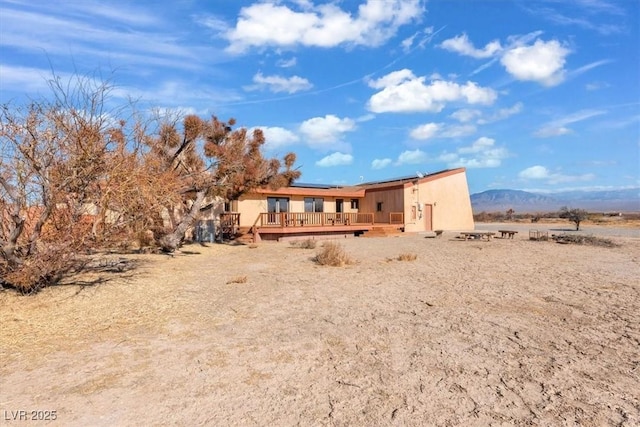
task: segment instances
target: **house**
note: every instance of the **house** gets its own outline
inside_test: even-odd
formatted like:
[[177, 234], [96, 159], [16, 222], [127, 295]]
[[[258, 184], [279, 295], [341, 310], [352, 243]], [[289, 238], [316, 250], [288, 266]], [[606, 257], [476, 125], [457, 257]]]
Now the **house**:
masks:
[[459, 168], [439, 172], [349, 186], [315, 185], [296, 184], [278, 189], [260, 188], [226, 204], [224, 211], [220, 215], [220, 226], [228, 232], [249, 234], [254, 241], [323, 236], [345, 236], [380, 234], [391, 232], [416, 232], [438, 230], [462, 230], [473, 229], [474, 225], [465, 169]]

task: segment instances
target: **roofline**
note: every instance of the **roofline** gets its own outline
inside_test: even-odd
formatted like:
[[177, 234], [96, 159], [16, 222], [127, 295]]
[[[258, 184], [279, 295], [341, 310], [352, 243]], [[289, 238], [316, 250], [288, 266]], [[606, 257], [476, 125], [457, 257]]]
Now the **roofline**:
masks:
[[461, 168], [449, 169], [440, 171], [423, 176], [414, 175], [406, 177], [360, 184], [356, 187], [363, 187], [368, 189], [373, 188], [380, 188], [403, 185], [406, 187], [410, 184], [417, 182], [418, 183], [424, 183], [447, 177], [453, 175], [466, 172], [466, 168], [462, 167]]
[[249, 193], [271, 195], [294, 196], [318, 196], [341, 197], [351, 197], [353, 198], [364, 197], [365, 192], [364, 188], [345, 187], [337, 188], [324, 188], [302, 187], [282, 187], [277, 189], [263, 188], [257, 189]]
[[466, 172], [466, 168], [456, 168], [441, 171], [426, 175], [422, 177], [418, 175], [381, 181], [365, 183], [352, 186], [327, 186], [312, 184], [299, 184], [275, 189], [267, 188], [258, 188], [248, 193], [251, 194], [259, 194], [289, 196], [315, 196], [338, 197], [349, 197], [353, 198], [364, 197], [367, 190], [388, 188], [395, 187], [406, 187], [415, 183], [424, 183], [447, 177], [453, 175]]

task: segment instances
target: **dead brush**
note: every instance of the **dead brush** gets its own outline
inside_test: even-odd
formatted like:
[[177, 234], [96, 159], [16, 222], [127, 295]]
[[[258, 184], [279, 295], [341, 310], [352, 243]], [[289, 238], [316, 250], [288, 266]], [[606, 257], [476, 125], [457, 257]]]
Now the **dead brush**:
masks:
[[303, 249], [312, 249], [316, 248], [316, 241], [310, 238], [304, 240], [300, 240], [289, 242], [292, 247]]
[[314, 258], [315, 263], [321, 265], [341, 267], [347, 265], [354, 264], [355, 261], [346, 253], [340, 244], [333, 242], [327, 242], [322, 245], [322, 249], [318, 252]]
[[608, 247], [616, 247], [621, 246], [615, 242], [611, 239], [598, 237], [591, 235], [578, 235], [562, 234], [551, 236], [557, 243], [568, 244], [587, 245], [591, 246]]
[[248, 279], [249, 278], [245, 275], [246, 276], [236, 276], [230, 279], [225, 283], [227, 284], [240, 284], [247, 283]]
[[413, 253], [401, 253], [397, 258], [398, 261], [415, 261], [417, 258], [417, 254]]

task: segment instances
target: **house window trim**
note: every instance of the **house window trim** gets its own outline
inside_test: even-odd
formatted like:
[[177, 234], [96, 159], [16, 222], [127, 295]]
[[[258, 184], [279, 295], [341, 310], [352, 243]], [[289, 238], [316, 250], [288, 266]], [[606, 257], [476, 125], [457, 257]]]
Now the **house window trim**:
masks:
[[[291, 202], [290, 198], [286, 197], [267, 197], [267, 212], [270, 213], [278, 213], [289, 212], [290, 210]], [[269, 209], [269, 201], [271, 200], [275, 200], [276, 211], [274, 212], [270, 212]], [[286, 199], [286, 209], [285, 211], [281, 210], [281, 206], [280, 201], [285, 201]]]
[[[324, 211], [324, 198], [312, 197], [305, 197], [304, 200], [304, 212], [307, 213], [323, 213]], [[312, 210], [308, 210], [308, 202], [310, 202], [312, 207]], [[318, 208], [318, 202], [320, 203], [319, 207], [319, 211]]]

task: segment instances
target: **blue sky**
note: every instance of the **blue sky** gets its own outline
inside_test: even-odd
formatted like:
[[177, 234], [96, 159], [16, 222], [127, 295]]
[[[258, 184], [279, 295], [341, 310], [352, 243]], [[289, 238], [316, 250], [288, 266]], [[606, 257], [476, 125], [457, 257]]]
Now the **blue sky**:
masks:
[[266, 152], [270, 155], [297, 154], [303, 183], [352, 184], [465, 166], [471, 193], [497, 188], [549, 191], [572, 189], [614, 189], [640, 186], [640, 0], [452, 0], [238, 1], [234, 0], [112, 1], [72, 0], [66, 1], [0, 0], [0, 101], [18, 103], [48, 93], [45, 80], [55, 71], [60, 77], [100, 73], [117, 85], [112, 94], [117, 102], [138, 99], [138, 108], [157, 108], [237, 120], [240, 127], [262, 127], [267, 137]]

